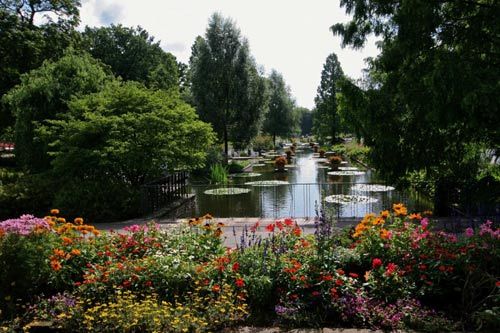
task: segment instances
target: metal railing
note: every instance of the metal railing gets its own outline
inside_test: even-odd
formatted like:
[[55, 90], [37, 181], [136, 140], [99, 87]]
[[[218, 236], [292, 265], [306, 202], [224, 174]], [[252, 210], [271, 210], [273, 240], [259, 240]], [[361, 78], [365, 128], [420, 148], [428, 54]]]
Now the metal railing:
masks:
[[188, 181], [189, 177], [187, 172], [178, 172], [166, 176], [153, 182], [145, 184], [141, 188], [141, 209], [144, 214], [148, 214], [156, 212], [163, 208], [167, 207], [174, 202], [188, 198], [190, 195], [190, 190], [188, 187]]
[[[393, 203], [401, 202], [408, 206], [410, 211], [421, 211], [433, 208], [429, 199], [414, 191], [407, 191], [395, 190], [384, 192], [375, 192], [355, 191], [351, 187], [360, 183], [297, 183], [273, 186], [255, 186], [242, 184], [220, 185], [192, 184], [188, 186], [190, 193], [195, 194], [195, 201], [191, 209], [185, 213], [191, 216], [196, 216], [209, 213], [217, 217], [250, 217], [273, 218], [291, 217], [298, 218], [311, 218], [316, 216], [316, 211], [321, 208], [327, 212], [330, 216], [338, 218], [356, 218], [361, 217], [370, 212], [378, 212], [385, 209], [390, 209]], [[361, 202], [330, 203], [324, 200], [330, 195], [358, 195], [366, 198], [357, 197]], [[224, 189], [231, 192], [230, 188], [236, 188], [243, 189], [240, 194], [220, 195], [209, 194], [213, 190]]]

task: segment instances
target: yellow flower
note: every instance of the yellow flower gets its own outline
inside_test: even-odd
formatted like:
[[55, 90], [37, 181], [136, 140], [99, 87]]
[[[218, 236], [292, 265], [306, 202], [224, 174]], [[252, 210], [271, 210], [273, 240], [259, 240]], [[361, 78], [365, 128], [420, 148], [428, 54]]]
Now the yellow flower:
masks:
[[382, 211], [380, 213], [380, 217], [384, 218], [384, 219], [390, 216], [390, 212], [387, 210]]

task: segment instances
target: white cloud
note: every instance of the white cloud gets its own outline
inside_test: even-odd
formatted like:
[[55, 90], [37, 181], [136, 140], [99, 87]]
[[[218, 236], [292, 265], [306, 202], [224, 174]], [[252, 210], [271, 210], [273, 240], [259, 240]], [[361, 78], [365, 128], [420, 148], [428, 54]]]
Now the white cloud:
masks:
[[364, 50], [358, 51], [340, 48], [340, 37], [333, 37], [329, 27], [335, 23], [348, 21], [347, 17], [339, 6], [339, 1], [329, 0], [299, 1], [275, 0], [271, 1], [267, 0], [166, 0], [88, 0], [82, 4], [81, 14], [82, 25], [99, 26], [111, 23], [121, 23], [126, 26], [141, 26], [162, 43], [162, 47], [173, 54], [181, 61], [188, 63], [192, 45], [197, 35], [204, 35], [208, 19], [213, 12], [217, 11], [234, 19], [243, 36], [248, 38], [252, 53], [258, 63], [263, 65], [268, 73], [273, 68], [281, 72], [300, 106], [312, 108], [323, 64], [327, 56], [332, 52], [336, 53], [346, 74], [354, 78], [360, 78], [365, 65], [363, 59], [378, 53], [372, 39]]

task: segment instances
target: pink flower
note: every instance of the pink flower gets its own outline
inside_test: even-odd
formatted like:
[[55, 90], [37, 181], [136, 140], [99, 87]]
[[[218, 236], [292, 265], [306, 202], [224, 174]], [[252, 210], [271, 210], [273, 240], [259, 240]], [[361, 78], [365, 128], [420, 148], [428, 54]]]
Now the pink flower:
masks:
[[469, 238], [473, 236], [474, 234], [474, 230], [470, 227], [466, 229], [465, 232], [465, 236]]
[[422, 222], [420, 223], [423, 230], [426, 230], [428, 226], [429, 222], [429, 219], [428, 218], [424, 218], [420, 221]]

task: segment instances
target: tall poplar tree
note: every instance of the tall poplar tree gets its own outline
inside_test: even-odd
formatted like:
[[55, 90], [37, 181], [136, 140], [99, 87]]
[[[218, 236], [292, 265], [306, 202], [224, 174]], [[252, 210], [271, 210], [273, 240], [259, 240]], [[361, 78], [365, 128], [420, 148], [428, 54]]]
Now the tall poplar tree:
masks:
[[340, 123], [339, 119], [338, 108], [337, 94], [339, 91], [339, 82], [344, 76], [343, 71], [336, 55], [332, 52], [327, 58], [322, 70], [320, 86], [318, 88], [315, 100], [316, 107], [314, 117], [314, 131], [320, 140], [324, 140], [329, 136], [332, 144], [336, 143], [336, 139], [338, 132]]
[[250, 54], [248, 42], [241, 35], [240, 31], [232, 20], [216, 13], [211, 16], [205, 37], [198, 37], [194, 43], [192, 56], [190, 60], [191, 72], [192, 94], [196, 108], [202, 120], [211, 123], [220, 140], [224, 143], [224, 149], [227, 157], [228, 151], [228, 142], [232, 141], [237, 146], [242, 146], [249, 142], [252, 137], [256, 135], [261, 115], [266, 103], [265, 82], [258, 72], [255, 63]]
[[263, 132], [270, 134], [273, 138], [274, 145], [276, 145], [276, 137], [280, 136], [283, 137], [290, 136], [296, 127], [298, 120], [294, 115], [294, 103], [289, 89], [286, 85], [282, 75], [278, 71], [273, 70], [270, 75], [268, 80], [269, 88], [269, 99], [268, 110], [265, 117], [263, 128]]

